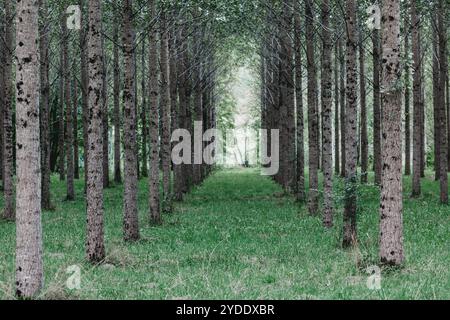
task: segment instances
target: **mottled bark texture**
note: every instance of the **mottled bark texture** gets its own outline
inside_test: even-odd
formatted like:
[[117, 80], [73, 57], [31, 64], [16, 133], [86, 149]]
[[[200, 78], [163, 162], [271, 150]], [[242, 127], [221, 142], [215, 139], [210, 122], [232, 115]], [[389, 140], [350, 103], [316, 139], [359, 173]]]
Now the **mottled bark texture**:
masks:
[[400, 27], [400, 0], [384, 0], [382, 8], [382, 100], [383, 106], [382, 125], [382, 173], [380, 215], [380, 259], [383, 264], [398, 265], [404, 261], [403, 246], [403, 229], [402, 212], [403, 208], [402, 197], [402, 93], [401, 74], [402, 68], [401, 64]]
[[65, 152], [67, 167], [67, 174], [66, 185], [67, 189], [66, 200], [71, 201], [75, 200], [74, 181], [74, 168], [73, 135], [73, 124], [72, 120], [73, 118], [71, 88], [71, 82], [69, 60], [68, 34], [66, 19], [64, 16], [61, 23], [62, 31], [62, 44], [63, 60], [61, 74], [63, 78], [65, 115], [66, 126], [65, 143]]
[[144, 37], [142, 40], [141, 64], [142, 70], [141, 88], [142, 100], [140, 113], [141, 125], [142, 125], [141, 132], [141, 144], [142, 158], [141, 177], [148, 178], [148, 134], [147, 111], [147, 88], [146, 53], [146, 40]]
[[66, 19], [64, 14], [61, 14], [60, 20], [61, 38], [61, 45], [59, 67], [58, 73], [59, 73], [59, 102], [58, 125], [58, 169], [60, 182], [66, 180], [65, 161], [65, 102], [64, 98], [65, 92], [65, 84], [64, 80], [65, 76], [65, 64], [64, 66], [65, 59], [64, 44], [67, 40], [67, 36]]
[[420, 20], [418, 14], [415, 0], [411, 0], [411, 14], [412, 36], [413, 67], [413, 109], [414, 116], [413, 125], [414, 129], [413, 136], [413, 166], [412, 189], [412, 197], [418, 197], [421, 193], [421, 160], [422, 156], [421, 153], [421, 139], [422, 141], [420, 126], [421, 128], [421, 110], [422, 106], [421, 99], [422, 101], [421, 92], [422, 82], [421, 63], [421, 56], [419, 43], [420, 39]]
[[410, 87], [411, 81], [410, 62], [409, 55], [411, 47], [410, 46], [410, 23], [409, 14], [406, 14], [404, 22], [405, 26], [404, 50], [405, 54], [404, 76], [405, 90], [404, 96], [405, 116], [405, 175], [410, 176], [411, 174], [411, 92]]
[[12, 7], [12, 2], [8, 1], [4, 1], [5, 19], [5, 32], [4, 36], [5, 40], [5, 50], [3, 66], [4, 66], [4, 76], [3, 99], [4, 103], [3, 108], [3, 174], [4, 200], [4, 205], [3, 218], [9, 220], [15, 220], [14, 195], [14, 172], [13, 155], [14, 151], [13, 138], [13, 134], [14, 130], [13, 125], [13, 109], [12, 105], [13, 85], [12, 73], [13, 45], [13, 25], [14, 15]]
[[438, 56], [439, 60], [439, 85], [436, 92], [438, 96], [439, 106], [439, 132], [440, 152], [439, 156], [440, 184], [440, 200], [442, 204], [448, 204], [448, 177], [447, 173], [448, 167], [448, 155], [447, 126], [447, 120], [445, 98], [446, 77], [448, 60], [447, 49], [447, 28], [445, 22], [446, 5], [443, 0], [438, 0], [437, 5], [438, 37], [438, 44], [439, 52]]
[[358, 84], [357, 69], [357, 60], [356, 56], [357, 50], [356, 9], [356, 0], [346, 0], [346, 27], [347, 33], [346, 58], [347, 62], [346, 105], [346, 122], [345, 153], [346, 157], [345, 168], [346, 173], [345, 178], [345, 203], [343, 233], [343, 247], [348, 247], [356, 245], [357, 241], [356, 219], [357, 211], [357, 152], [358, 148], [357, 113], [358, 96], [357, 91]]
[[78, 81], [76, 77], [76, 75], [73, 79], [72, 91], [73, 107], [72, 106], [73, 114], [73, 147], [74, 157], [73, 155], [74, 161], [74, 176], [75, 180], [80, 178], [79, 173], [79, 153], [78, 126], [78, 108], [79, 104], [78, 95]]
[[87, 204], [87, 243], [86, 247], [87, 259], [92, 263], [99, 263], [104, 259], [105, 255], [103, 223], [103, 168], [102, 164], [103, 158], [103, 138], [102, 134], [103, 130], [102, 123], [103, 95], [102, 97], [103, 87], [102, 74], [104, 70], [103, 63], [102, 38], [102, 11], [101, 0], [90, 0], [88, 8], [89, 14], [89, 23], [87, 43], [88, 59], [89, 63], [88, 68], [89, 81], [88, 90], [88, 151], [88, 171], [87, 192], [86, 196]]
[[[89, 149], [88, 144], [88, 115], [89, 111], [88, 92], [88, 77], [87, 44], [87, 25], [85, 17], [87, 15], [83, 14], [81, 16], [81, 28], [79, 37], [80, 47], [80, 69], [81, 79], [80, 79], [82, 95], [82, 111], [83, 133], [83, 144], [84, 180], [84, 188], [85, 194], [87, 190], [88, 172], [88, 153]], [[80, 0], [79, 3], [81, 9], [84, 9], [85, 0]]]
[[367, 183], [368, 179], [368, 150], [369, 146], [368, 141], [367, 113], [366, 98], [366, 90], [365, 55], [365, 51], [362, 30], [363, 26], [360, 26], [359, 37], [359, 66], [360, 100], [360, 140], [361, 156], [360, 154], [361, 162], [361, 183]]
[[114, 179], [115, 183], [119, 184], [122, 182], [121, 169], [121, 121], [120, 98], [120, 77], [119, 54], [119, 23], [115, 23], [113, 33], [113, 90], [114, 108], [113, 112], [114, 130]]
[[161, 142], [161, 154], [163, 177], [163, 210], [166, 212], [172, 212], [171, 199], [171, 120], [170, 76], [169, 55], [169, 27], [167, 17], [165, 12], [163, 12], [160, 17], [161, 39], [160, 59], [161, 73], [161, 78], [160, 82], [161, 86], [160, 93], [161, 93], [160, 106], [162, 131]]
[[335, 90], [334, 95], [334, 106], [335, 104], [334, 113], [334, 137], [335, 145], [334, 143], [335, 153], [335, 159], [334, 157], [335, 165], [335, 174], [338, 175], [340, 174], [340, 129], [339, 131], [340, 125], [340, 96], [339, 77], [340, 73], [339, 72], [339, 52], [337, 42], [334, 47], [335, 48], [334, 53], [334, 86]]
[[39, 6], [37, 0], [22, 0], [17, 2], [16, 27], [16, 61], [17, 65], [16, 78], [16, 139], [17, 147], [16, 152], [17, 164], [16, 239], [16, 296], [20, 298], [31, 298], [37, 295], [43, 284], [44, 279], [43, 274], [41, 210], [41, 168], [39, 122], [39, 94], [40, 90], [39, 83], [40, 78], [39, 65], [38, 30]]
[[319, 140], [317, 128], [319, 124], [318, 118], [317, 85], [317, 74], [315, 62], [315, 47], [313, 5], [313, 0], [305, 0], [305, 7], [306, 35], [307, 48], [306, 52], [307, 58], [308, 86], [307, 90], [308, 102], [308, 127], [309, 149], [309, 192], [308, 207], [310, 215], [317, 215], [319, 208], [318, 172], [319, 163], [318, 144]]
[[345, 53], [343, 44], [344, 40], [344, 34], [338, 41], [338, 45], [340, 72], [340, 122], [341, 144], [341, 177], [345, 177], [345, 166], [346, 160], [345, 151], [346, 123], [345, 119], [346, 109], [346, 91], [345, 80], [346, 68]]
[[330, 16], [331, 10], [329, 0], [322, 0], [322, 27], [323, 25], [322, 38], [323, 43], [322, 50], [322, 80], [321, 84], [323, 124], [323, 169], [324, 181], [323, 180], [324, 193], [323, 223], [325, 227], [332, 227], [333, 223], [333, 164], [332, 129], [332, 107], [333, 101], [332, 92], [332, 76], [333, 72], [332, 65], [332, 48], [330, 22]]
[[[295, 61], [295, 84], [296, 106], [296, 129], [297, 136], [296, 140], [297, 148], [297, 158], [296, 177], [297, 183], [296, 190], [297, 192], [296, 197], [297, 201], [302, 202], [306, 201], [305, 186], [305, 176], [304, 137], [304, 122], [303, 99], [303, 89], [302, 50], [302, 39], [301, 20], [300, 5], [299, 1], [294, 1], [294, 39]], [[268, 145], [268, 150], [270, 150], [270, 145]]]
[[375, 176], [374, 181], [377, 186], [381, 183], [381, 106], [380, 83], [380, 31], [375, 29], [372, 34], [373, 66], [373, 147], [374, 169]]
[[123, 21], [122, 25], [123, 29], [122, 35], [124, 70], [124, 88], [123, 93], [124, 115], [124, 151], [125, 155], [124, 164], [124, 189], [123, 222], [124, 241], [135, 241], [139, 239], [138, 211], [137, 204], [137, 183], [138, 179], [137, 174], [137, 149], [136, 126], [137, 122], [136, 115], [135, 93], [134, 60], [133, 56], [135, 51], [134, 44], [134, 38], [132, 4], [132, 0], [123, 0]]
[[285, 191], [291, 193], [295, 187], [295, 133], [295, 95], [294, 76], [293, 45], [292, 41], [293, 15], [292, 0], [283, 0], [283, 7], [282, 20], [280, 33], [281, 49], [280, 58], [281, 56], [281, 65], [280, 84], [281, 88], [280, 113], [282, 123], [280, 135], [282, 149], [280, 154], [282, 174], [282, 185]]
[[41, 205], [43, 210], [48, 210], [52, 209], [50, 188], [50, 177], [51, 173], [50, 168], [50, 125], [49, 121], [50, 111], [49, 101], [50, 95], [49, 70], [49, 39], [48, 35], [49, 29], [49, 24], [45, 21], [48, 11], [47, 0], [40, 0], [41, 16], [41, 22], [39, 26], [39, 32], [40, 40], [39, 44], [40, 56], [40, 102], [40, 121], [41, 155], [41, 169], [42, 173], [41, 182]]
[[[149, 92], [149, 151], [150, 155], [149, 194], [149, 199], [150, 221], [155, 224], [160, 224], [162, 221], [161, 216], [159, 183], [160, 179], [159, 174], [159, 164], [160, 160], [159, 145], [159, 113], [158, 109], [159, 91], [158, 77], [159, 79], [158, 50], [158, 30], [155, 24], [149, 34], [149, 84], [148, 88]], [[150, 16], [156, 19], [156, 8], [155, 1], [151, 0], [149, 3]]]
[[107, 59], [104, 37], [102, 37], [102, 48], [103, 60], [102, 83], [102, 123], [103, 131], [102, 129], [103, 145], [102, 143], [103, 151], [103, 157], [102, 162], [103, 170], [103, 187], [108, 189], [110, 185], [109, 170], [109, 119], [108, 86], [108, 78]]

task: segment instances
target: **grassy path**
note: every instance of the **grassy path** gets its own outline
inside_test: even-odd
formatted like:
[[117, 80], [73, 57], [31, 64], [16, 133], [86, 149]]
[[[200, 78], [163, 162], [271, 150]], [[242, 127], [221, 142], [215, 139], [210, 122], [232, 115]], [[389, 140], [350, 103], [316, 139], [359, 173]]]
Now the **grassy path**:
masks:
[[[43, 213], [46, 285], [42, 298], [145, 299], [318, 299], [357, 298], [380, 299], [392, 298], [405, 299], [450, 298], [450, 210], [437, 204], [437, 188], [431, 181], [424, 181], [425, 196], [418, 200], [405, 199], [405, 248], [408, 261], [402, 270], [382, 270], [382, 290], [374, 291], [367, 288], [366, 267], [377, 263], [378, 191], [371, 185], [360, 189], [359, 250], [343, 251], [339, 246], [340, 241], [341, 199], [336, 195], [337, 225], [332, 230], [324, 231], [319, 217], [309, 217], [304, 208], [282, 194], [280, 188], [267, 178], [260, 176], [256, 170], [239, 170], [219, 171], [188, 195], [183, 203], [177, 205], [174, 214], [164, 216], [164, 226], [150, 227], [147, 222], [147, 184], [145, 180], [140, 181], [139, 203], [142, 240], [134, 245], [122, 243], [122, 188], [118, 186], [105, 191], [105, 233], [108, 256], [104, 265], [93, 267], [84, 262], [85, 216], [82, 191], [84, 182], [77, 181], [77, 201], [72, 203], [63, 202], [65, 184], [54, 179], [53, 197], [58, 210]], [[0, 221], [0, 299], [12, 298], [14, 278], [14, 224]], [[67, 268], [73, 264], [81, 267], [81, 290], [66, 290]], [[338, 183], [335, 194], [340, 194]]]

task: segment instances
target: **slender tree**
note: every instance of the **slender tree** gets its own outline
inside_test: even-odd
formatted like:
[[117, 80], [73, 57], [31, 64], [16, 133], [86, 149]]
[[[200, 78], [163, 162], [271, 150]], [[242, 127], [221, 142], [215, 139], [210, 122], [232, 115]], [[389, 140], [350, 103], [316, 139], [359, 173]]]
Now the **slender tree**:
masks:
[[405, 175], [410, 176], [411, 174], [411, 101], [410, 80], [411, 76], [410, 71], [410, 63], [409, 59], [410, 45], [410, 23], [409, 14], [406, 13], [404, 22], [405, 34], [404, 46], [405, 56], [406, 61], [404, 69], [405, 93], [404, 98], [405, 96]]
[[39, 11], [38, 0], [22, 0], [17, 2], [16, 27], [16, 49], [15, 53], [17, 65], [16, 78], [16, 122], [17, 192], [16, 211], [17, 215], [16, 230], [16, 295], [20, 298], [30, 298], [36, 296], [43, 285], [43, 275], [41, 209], [41, 174], [39, 114], [39, 94], [40, 90], [39, 53], [38, 43], [39, 35], [38, 29]]
[[146, 95], [147, 90], [146, 85], [147, 87], [146, 66], [146, 42], [144, 37], [142, 40], [142, 52], [141, 56], [142, 76], [141, 82], [142, 94], [142, 100], [140, 116], [141, 120], [142, 130], [141, 140], [142, 142], [142, 163], [141, 176], [147, 178], [148, 176], [148, 154], [147, 150], [148, 138], [147, 110], [147, 93]]
[[403, 244], [403, 229], [402, 212], [403, 208], [402, 197], [402, 96], [401, 73], [400, 18], [400, 0], [383, 0], [382, 15], [382, 85], [383, 89], [382, 98], [383, 105], [382, 122], [382, 173], [380, 219], [380, 258], [382, 263], [392, 265], [399, 265], [404, 261]]
[[323, 30], [322, 39], [323, 43], [322, 50], [322, 81], [321, 85], [323, 121], [323, 159], [324, 191], [324, 205], [323, 222], [326, 227], [331, 227], [333, 224], [333, 171], [332, 138], [332, 106], [333, 102], [332, 91], [332, 76], [333, 72], [332, 65], [332, 50], [330, 18], [331, 8], [328, 0], [322, 0], [322, 22]]
[[170, 93], [170, 81], [169, 58], [169, 27], [167, 17], [167, 13], [163, 11], [160, 16], [161, 40], [160, 58], [161, 74], [161, 92], [160, 106], [162, 131], [161, 142], [161, 154], [163, 177], [163, 210], [169, 212], [171, 211], [171, 161], [171, 126], [170, 122], [171, 108], [170, 104], [171, 100]]
[[448, 204], [448, 177], [447, 173], [448, 169], [448, 156], [447, 125], [447, 120], [445, 98], [445, 91], [447, 67], [448, 62], [447, 47], [447, 29], [445, 23], [445, 18], [446, 6], [443, 0], [438, 0], [437, 5], [437, 10], [439, 53], [439, 84], [437, 92], [439, 104], [439, 130], [440, 152], [439, 156], [440, 180], [440, 200], [442, 204]]
[[67, 177], [66, 181], [67, 185], [67, 191], [66, 200], [71, 201], [75, 199], [74, 182], [74, 165], [73, 130], [73, 115], [72, 106], [71, 83], [69, 60], [68, 35], [66, 19], [65, 15], [61, 22], [63, 42], [62, 40], [63, 62], [63, 68], [61, 72], [63, 78], [64, 92], [65, 118], [66, 123], [65, 146], [65, 151], [67, 167]]
[[375, 184], [380, 186], [381, 180], [381, 116], [380, 73], [380, 31], [374, 28], [372, 35], [372, 44], [373, 72], [373, 154], [374, 162]]
[[136, 126], [137, 122], [136, 115], [135, 93], [134, 60], [134, 36], [133, 23], [132, 0], [123, 0], [123, 31], [122, 35], [124, 66], [124, 89], [123, 93], [124, 115], [124, 150], [125, 154], [124, 171], [124, 202], [123, 211], [124, 219], [123, 224], [125, 241], [135, 241], [139, 239], [138, 211], [137, 206], [137, 149]]
[[78, 126], [78, 108], [79, 104], [78, 95], [78, 80], [74, 76], [73, 83], [73, 118], [73, 139], [74, 161], [74, 176], [75, 180], [80, 178], [79, 173], [79, 153]]
[[368, 146], [369, 148], [368, 139], [367, 114], [366, 99], [366, 84], [365, 61], [365, 51], [362, 27], [360, 27], [359, 34], [359, 82], [360, 90], [360, 126], [361, 162], [361, 183], [367, 183], [368, 179]]
[[90, 0], [88, 4], [89, 17], [88, 40], [87, 46], [88, 50], [88, 59], [89, 63], [88, 68], [89, 79], [88, 92], [88, 103], [89, 107], [88, 114], [88, 171], [87, 192], [86, 196], [87, 200], [87, 247], [86, 245], [87, 259], [92, 263], [99, 263], [104, 259], [105, 255], [103, 224], [103, 157], [102, 113], [103, 107], [103, 88], [102, 73], [104, 70], [103, 63], [102, 38], [102, 6], [100, 0]]
[[[156, 25], [153, 25], [152, 29], [149, 33], [149, 84], [148, 88], [149, 92], [149, 141], [150, 163], [149, 186], [149, 199], [150, 219], [152, 223], [157, 224], [161, 223], [160, 197], [159, 184], [160, 179], [159, 170], [160, 155], [159, 150], [159, 118], [158, 105], [159, 93], [158, 78], [159, 74], [158, 61], [158, 30]], [[150, 16], [154, 19], [156, 18], [156, 5], [154, 0], [150, 0], [149, 3]]]
[[422, 86], [421, 81], [422, 77], [421, 70], [421, 57], [419, 44], [420, 38], [420, 20], [418, 14], [415, 0], [411, 0], [411, 4], [410, 8], [411, 12], [412, 36], [413, 67], [413, 107], [414, 117], [413, 124], [415, 129], [413, 133], [413, 166], [412, 189], [412, 197], [418, 197], [421, 193], [421, 148], [421, 139], [422, 141], [420, 126], [421, 128], [421, 106], [422, 108], [421, 99], [421, 88]]
[[3, 108], [3, 153], [3, 176], [4, 198], [4, 205], [3, 218], [10, 220], [15, 220], [14, 195], [14, 161], [13, 157], [14, 149], [13, 134], [14, 130], [13, 125], [13, 109], [12, 100], [13, 90], [12, 83], [13, 79], [12, 76], [13, 42], [13, 25], [14, 15], [11, 1], [4, 1], [5, 19], [5, 33], [4, 37], [5, 41], [4, 53], [4, 86], [3, 99], [4, 103]]
[[305, 169], [304, 148], [304, 122], [303, 99], [303, 83], [302, 56], [301, 21], [301, 17], [299, 1], [294, 1], [294, 37], [295, 59], [295, 87], [296, 103], [297, 137], [296, 141], [297, 145], [297, 166], [296, 170], [297, 176], [297, 200], [303, 203], [306, 199], [305, 190], [305, 178], [304, 173]]
[[52, 209], [50, 188], [50, 151], [50, 122], [49, 124], [50, 108], [49, 102], [50, 96], [49, 69], [49, 39], [48, 35], [49, 29], [49, 24], [44, 20], [48, 13], [48, 5], [46, 0], [40, 0], [41, 18], [41, 22], [39, 26], [39, 34], [40, 40], [39, 44], [40, 54], [40, 86], [41, 90], [40, 95], [40, 126], [41, 132], [40, 136], [41, 140], [41, 168], [42, 174], [41, 181], [41, 206], [43, 210], [48, 210]]
[[357, 134], [357, 105], [358, 101], [357, 86], [357, 64], [356, 53], [357, 49], [356, 26], [356, 0], [346, 0], [346, 20], [347, 42], [346, 51], [347, 69], [346, 96], [347, 100], [346, 111], [345, 152], [346, 156], [345, 169], [346, 174], [345, 179], [345, 203], [343, 233], [343, 246], [347, 247], [355, 245], [357, 241], [356, 223], [357, 205], [357, 151], [358, 147]]
[[114, 42], [113, 51], [113, 84], [114, 106], [114, 149], [114, 181], [118, 184], [122, 182], [121, 171], [121, 123], [120, 100], [120, 78], [119, 55], [119, 23], [115, 23], [113, 30], [113, 44]]
[[317, 215], [319, 208], [318, 174], [319, 160], [319, 156], [317, 147], [319, 138], [317, 135], [318, 118], [317, 87], [317, 80], [315, 60], [314, 29], [313, 0], [306, 0], [305, 5], [306, 38], [307, 52], [308, 91], [308, 126], [309, 148], [309, 194], [308, 207], [310, 215]]

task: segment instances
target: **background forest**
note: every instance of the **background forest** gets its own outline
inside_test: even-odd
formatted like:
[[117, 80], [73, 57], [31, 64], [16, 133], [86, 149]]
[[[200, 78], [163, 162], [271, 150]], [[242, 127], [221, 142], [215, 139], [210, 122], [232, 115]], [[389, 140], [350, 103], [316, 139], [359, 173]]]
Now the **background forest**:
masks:
[[[0, 227], [0, 299], [32, 298], [49, 299], [450, 299], [450, 220], [448, 202], [448, 174], [450, 167], [449, 11], [447, 0], [369, 1], [345, 0], [186, 0], [72, 0], [1, 0], [0, 9], [0, 143], [1, 212]], [[194, 162], [213, 139], [201, 142], [199, 147], [173, 133], [184, 129], [193, 139], [199, 122], [202, 135], [210, 129], [239, 133], [224, 140], [213, 154], [216, 164]], [[279, 157], [277, 174], [269, 176], [262, 174], [274, 161], [276, 153]], [[174, 153], [188, 161], [180, 164], [173, 160]]]

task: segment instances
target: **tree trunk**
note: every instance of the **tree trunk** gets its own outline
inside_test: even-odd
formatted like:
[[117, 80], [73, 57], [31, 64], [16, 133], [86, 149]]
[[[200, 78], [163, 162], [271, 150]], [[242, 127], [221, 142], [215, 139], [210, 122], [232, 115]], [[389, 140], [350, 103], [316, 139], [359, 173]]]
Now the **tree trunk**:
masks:
[[382, 174], [380, 216], [380, 257], [381, 263], [391, 265], [399, 265], [404, 262], [403, 245], [403, 225], [402, 212], [403, 208], [402, 197], [402, 88], [399, 84], [401, 77], [400, 14], [400, 0], [383, 0], [382, 13], [382, 44], [382, 84], [383, 90], [382, 99], [383, 103], [382, 128]]
[[345, 79], [346, 65], [344, 47], [343, 49], [344, 34], [338, 41], [338, 46], [340, 65], [340, 112], [341, 146], [341, 177], [345, 177], [346, 173], [345, 172], [346, 157], [345, 150], [346, 138], [345, 140], [346, 134], [346, 123], [345, 119], [346, 111], [346, 94]]
[[135, 241], [139, 239], [138, 211], [137, 204], [137, 149], [136, 126], [137, 122], [136, 115], [135, 93], [134, 62], [134, 36], [133, 23], [132, 0], [123, 0], [123, 32], [122, 36], [124, 63], [124, 89], [123, 93], [124, 113], [124, 151], [125, 155], [124, 168], [124, 184], [123, 229], [125, 241]]
[[40, 124], [41, 132], [40, 136], [41, 140], [41, 164], [42, 170], [41, 193], [41, 205], [43, 210], [48, 210], [52, 209], [50, 187], [50, 151], [50, 137], [49, 122], [50, 110], [49, 101], [50, 95], [49, 72], [49, 37], [48, 39], [49, 26], [43, 17], [46, 17], [48, 13], [47, 0], [40, 0], [41, 13], [42, 21], [39, 28], [40, 38], [40, 86], [41, 90], [40, 95]]
[[103, 62], [104, 58], [102, 48], [102, 11], [101, 0], [89, 0], [89, 15], [88, 44], [87, 42], [89, 63], [88, 68], [89, 79], [88, 92], [89, 112], [88, 119], [88, 172], [87, 191], [86, 195], [87, 201], [87, 244], [86, 248], [88, 261], [92, 263], [99, 263], [105, 258], [103, 223], [103, 149], [102, 121], [103, 99], [103, 89], [102, 72], [104, 71]]
[[71, 88], [71, 81], [69, 61], [68, 34], [67, 29], [66, 18], [64, 15], [61, 22], [62, 32], [63, 69], [61, 71], [63, 76], [64, 92], [65, 117], [66, 125], [65, 146], [66, 150], [65, 154], [67, 158], [67, 177], [66, 181], [67, 185], [67, 191], [66, 200], [71, 201], [75, 200], [74, 181], [74, 164], [73, 141], [73, 118]]
[[421, 127], [421, 80], [422, 76], [421, 71], [421, 57], [419, 44], [420, 38], [420, 20], [417, 11], [415, 0], [411, 0], [411, 13], [412, 35], [413, 66], [413, 107], [414, 116], [413, 125], [415, 129], [413, 133], [413, 167], [412, 190], [412, 197], [419, 197], [421, 193], [421, 141], [422, 140], [420, 127]]
[[161, 146], [161, 154], [163, 177], [163, 210], [166, 212], [171, 212], [171, 163], [171, 127], [170, 120], [171, 112], [170, 79], [169, 56], [169, 28], [166, 14], [164, 11], [161, 15], [161, 47], [160, 54], [161, 76], [161, 97], [160, 101], [162, 129]]
[[12, 80], [13, 41], [13, 25], [14, 15], [11, 1], [4, 1], [5, 19], [5, 46], [4, 65], [4, 86], [3, 127], [3, 149], [4, 153], [3, 158], [3, 167], [4, 204], [3, 218], [10, 220], [15, 220], [14, 195], [14, 158], [14, 148], [15, 148], [13, 140], [14, 129], [13, 124], [13, 116], [12, 97], [13, 93]]
[[141, 116], [142, 132], [142, 163], [141, 176], [147, 178], [148, 176], [148, 160], [147, 143], [148, 145], [147, 139], [148, 135], [147, 112], [147, 99], [146, 78], [147, 80], [146, 73], [146, 52], [145, 47], [146, 49], [146, 42], [144, 37], [142, 40], [142, 58], [141, 62], [142, 68], [142, 80], [141, 78], [142, 98]]
[[[149, 140], [150, 164], [149, 187], [149, 197], [150, 219], [152, 223], [157, 224], [162, 223], [161, 217], [160, 202], [159, 179], [160, 181], [159, 170], [159, 162], [160, 158], [159, 149], [159, 114], [158, 110], [159, 90], [158, 79], [159, 73], [157, 52], [158, 54], [158, 31], [157, 26], [153, 26], [152, 30], [149, 33], [149, 118]], [[152, 18], [156, 18], [156, 8], [155, 1], [151, 0], [149, 3], [150, 15]]]
[[309, 194], [308, 207], [310, 215], [314, 215], [318, 214], [319, 206], [318, 173], [319, 162], [318, 145], [319, 136], [317, 136], [318, 117], [317, 108], [318, 110], [317, 93], [317, 80], [315, 60], [314, 35], [313, 0], [306, 0], [305, 5], [306, 36], [307, 46], [307, 58], [308, 80], [308, 121], [309, 155]]
[[64, 43], [67, 42], [67, 38], [66, 19], [64, 14], [62, 14], [60, 19], [61, 35], [60, 63], [59, 78], [59, 106], [58, 123], [59, 129], [58, 156], [58, 163], [59, 177], [60, 181], [64, 181], [66, 177], [65, 176], [65, 95], [65, 67], [65, 58]]
[[[440, 128], [440, 102], [439, 89], [440, 81], [439, 50], [438, 37], [437, 33], [438, 31], [436, 26], [434, 25], [438, 18], [437, 15], [437, 11], [431, 15], [432, 43], [432, 71], [433, 93], [433, 118], [434, 140], [434, 161], [435, 177], [435, 181], [439, 181], [440, 177], [440, 163], [441, 143], [440, 139], [441, 135]], [[436, 11], [436, 6], [434, 8]]]
[[[82, 14], [81, 17], [80, 43], [80, 59], [81, 79], [82, 101], [82, 108], [83, 130], [83, 146], [84, 154], [83, 152], [84, 172], [84, 191], [86, 195], [87, 191], [88, 171], [88, 131], [89, 121], [88, 117], [89, 113], [89, 104], [88, 89], [89, 81], [88, 77], [87, 44], [87, 25], [85, 22], [84, 14]], [[82, 11], [86, 0], [80, 0], [79, 4]]]
[[366, 98], [366, 86], [365, 63], [365, 52], [362, 31], [361, 29], [359, 32], [359, 56], [360, 72], [359, 76], [360, 82], [360, 110], [361, 114], [360, 119], [360, 130], [361, 134], [360, 138], [361, 158], [361, 183], [367, 183], [368, 179], [368, 139], [367, 117]]
[[339, 175], [341, 171], [340, 166], [340, 129], [339, 131], [340, 125], [340, 111], [339, 113], [340, 106], [340, 102], [339, 71], [339, 50], [338, 45], [336, 42], [334, 53], [335, 57], [334, 66], [334, 84], [335, 88], [334, 97], [334, 102], [335, 106], [334, 113], [335, 120], [334, 121], [334, 126], [335, 148], [335, 175]]
[[17, 194], [16, 211], [17, 215], [16, 234], [16, 295], [20, 298], [31, 298], [37, 295], [44, 283], [43, 268], [41, 210], [41, 175], [39, 125], [39, 55], [38, 42], [39, 36], [38, 29], [39, 8], [37, 0], [22, 0], [17, 3], [16, 26], [16, 37], [17, 45], [15, 53], [17, 60], [16, 85], [16, 100], [17, 184]]
[[75, 179], [79, 179], [79, 149], [78, 142], [79, 144], [78, 137], [78, 82], [76, 78], [77, 77], [74, 77], [73, 82], [73, 137], [74, 159], [74, 177]]
[[330, 25], [330, 16], [331, 10], [329, 0], [322, 0], [322, 21], [323, 31], [322, 38], [323, 42], [322, 59], [322, 91], [321, 89], [322, 97], [323, 127], [323, 159], [324, 191], [324, 207], [323, 220], [324, 226], [330, 228], [333, 224], [333, 177], [332, 132], [332, 106], [333, 102], [332, 91], [332, 76], [333, 72], [332, 65], [332, 49]]
[[346, 95], [347, 99], [346, 112], [346, 133], [345, 137], [346, 141], [345, 146], [346, 161], [345, 168], [346, 173], [345, 180], [345, 204], [343, 232], [343, 247], [355, 246], [357, 242], [356, 221], [357, 205], [357, 151], [358, 145], [357, 124], [357, 105], [358, 101], [357, 88], [357, 64], [356, 53], [357, 49], [356, 26], [356, 0], [346, 0], [346, 11], [347, 45], [346, 49], [347, 71], [347, 76]]
[[120, 79], [119, 56], [119, 23], [116, 22], [114, 26], [113, 37], [114, 46], [113, 49], [113, 66], [114, 72], [113, 77], [114, 77], [113, 81], [114, 108], [114, 179], [115, 183], [119, 184], [122, 182], [121, 171], [121, 121], [120, 98]]
[[297, 194], [297, 201], [302, 202], [306, 201], [305, 188], [305, 173], [304, 144], [304, 122], [303, 99], [303, 80], [302, 59], [301, 36], [301, 23], [300, 4], [298, 1], [294, 1], [294, 37], [295, 59], [295, 85], [296, 83], [295, 92], [296, 96], [297, 136], [296, 142], [297, 144], [297, 188], [296, 186]]
[[447, 125], [447, 120], [445, 99], [446, 72], [448, 63], [447, 46], [447, 36], [446, 32], [445, 19], [444, 15], [446, 11], [446, 6], [443, 0], [438, 0], [437, 13], [438, 22], [439, 60], [439, 85], [437, 90], [439, 105], [439, 115], [440, 159], [440, 199], [442, 204], [448, 204], [448, 177], [447, 173], [448, 165], [448, 156]]
[[108, 189], [110, 185], [109, 176], [109, 114], [108, 92], [108, 88], [107, 61], [106, 63], [107, 56], [105, 52], [106, 48], [105, 47], [104, 39], [102, 36], [102, 43], [103, 59], [102, 82], [103, 82], [102, 87], [103, 102], [102, 119], [102, 124], [103, 128], [102, 132], [103, 138], [103, 158], [102, 162], [103, 170], [103, 187]]
[[381, 116], [380, 83], [380, 34], [379, 30], [374, 29], [372, 35], [373, 57], [373, 125], [373, 149], [375, 181], [374, 181], [376, 185], [380, 185], [381, 181]]
[[409, 59], [410, 45], [410, 21], [409, 16], [407, 13], [405, 16], [405, 31], [406, 29], [405, 38], [405, 55], [407, 58], [404, 69], [405, 75], [405, 175], [410, 176], [411, 174], [411, 106], [410, 75], [410, 63]]

